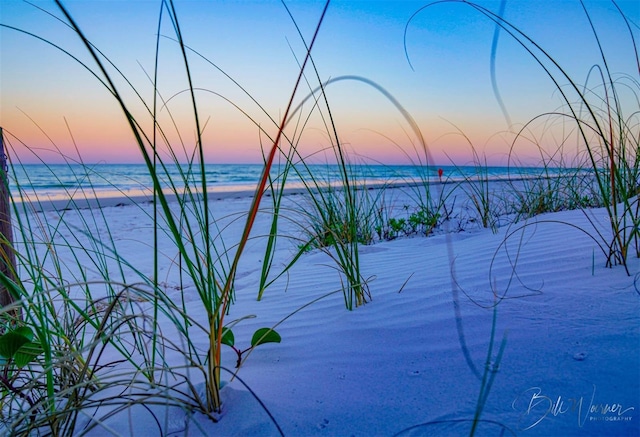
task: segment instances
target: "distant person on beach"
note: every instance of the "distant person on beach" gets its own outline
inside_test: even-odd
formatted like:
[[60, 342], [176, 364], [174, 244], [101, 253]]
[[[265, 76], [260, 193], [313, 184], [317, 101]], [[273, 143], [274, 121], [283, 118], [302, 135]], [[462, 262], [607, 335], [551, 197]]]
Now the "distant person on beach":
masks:
[[442, 182], [443, 170], [444, 169], [440, 168], [438, 170], [438, 175], [440, 182]]

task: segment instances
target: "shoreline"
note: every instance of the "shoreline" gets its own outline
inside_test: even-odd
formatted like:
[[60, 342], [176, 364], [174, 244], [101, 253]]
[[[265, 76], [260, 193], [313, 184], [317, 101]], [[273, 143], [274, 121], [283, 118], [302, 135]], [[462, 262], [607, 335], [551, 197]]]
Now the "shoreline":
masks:
[[[28, 208], [25, 204], [30, 205], [30, 212], [58, 211], [76, 209], [87, 209], [113, 207], [154, 203], [152, 190], [130, 189], [125, 191], [115, 190], [93, 190], [89, 187], [90, 193], [81, 188], [76, 190], [76, 195], [54, 193], [32, 194], [23, 192], [13, 196], [13, 202], [21, 212]], [[375, 180], [357, 181], [358, 190], [408, 189], [424, 186], [434, 187], [475, 183], [493, 183], [497, 184], [521, 182], [526, 180], [549, 179], [562, 176], [555, 176], [482, 177], [474, 178], [448, 178], [443, 180], [433, 179], [426, 181], [405, 180], [387, 181]], [[208, 191], [208, 199], [220, 201], [230, 199], [252, 198], [255, 194], [257, 184], [247, 184], [225, 185], [211, 186]], [[340, 191], [343, 186], [338, 182], [319, 187], [308, 188], [302, 183], [290, 183], [284, 189], [284, 196], [307, 194], [310, 190], [315, 193], [318, 189], [331, 187]], [[165, 196], [170, 203], [178, 202], [178, 195], [184, 194], [184, 191], [177, 193], [171, 190], [165, 190]], [[272, 193], [267, 188], [263, 197], [270, 197]], [[200, 191], [193, 191], [194, 195], [200, 195]]]

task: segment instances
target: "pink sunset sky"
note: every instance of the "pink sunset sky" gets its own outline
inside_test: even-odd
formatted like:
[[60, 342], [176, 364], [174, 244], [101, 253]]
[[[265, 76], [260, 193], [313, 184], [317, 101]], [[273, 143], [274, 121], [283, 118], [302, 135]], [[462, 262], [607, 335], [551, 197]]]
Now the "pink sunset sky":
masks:
[[[478, 152], [497, 165], [505, 162], [515, 131], [540, 114], [561, 109], [562, 101], [556, 87], [532, 57], [503, 31], [499, 36], [495, 58], [495, 80], [512, 125], [508, 125], [491, 85], [491, 53], [495, 24], [466, 3], [441, 1], [412, 16], [429, 1], [344, 1], [330, 3], [312, 55], [322, 81], [352, 74], [374, 82], [395, 98], [416, 121], [436, 162], [464, 164], [471, 160], [471, 146], [457, 131], [464, 132]], [[1, 66], [0, 123], [10, 144], [12, 159], [30, 162], [61, 160], [60, 154], [76, 157], [79, 152], [85, 162], [141, 162], [140, 154], [120, 108], [105, 86], [88, 69], [103, 77], [53, 1], [38, 1], [35, 6], [21, 1], [3, 0], [0, 7]], [[292, 20], [280, 1], [174, 1], [185, 44], [205, 58], [188, 52], [208, 163], [261, 162], [261, 143], [266, 148], [287, 105], [306, 50]], [[140, 96], [110, 66], [110, 72], [138, 122], [150, 133], [151, 120], [143, 104], [152, 105], [154, 89], [148, 76], [153, 76], [160, 1], [65, 1], [65, 5], [91, 42], [121, 71]], [[411, 163], [415, 156], [416, 137], [398, 109], [375, 88], [361, 81], [343, 80], [328, 86], [327, 94], [341, 142], [356, 156], [383, 163]], [[597, 79], [589, 74], [591, 66], [603, 63], [585, 13], [579, 1], [526, 1], [506, 1], [503, 16], [551, 54], [577, 83], [597, 88]], [[159, 119], [174, 148], [192, 150], [196, 133], [184, 65], [165, 9], [161, 30], [158, 84], [159, 95], [169, 103], [159, 111]], [[612, 1], [585, 1], [613, 74], [638, 76], [630, 31]], [[553, 151], [558, 148], [557, 123], [547, 118], [532, 125], [544, 129], [517, 142], [515, 152], [526, 165], [540, 161], [539, 146]], [[312, 154], [330, 145], [322, 119], [315, 111], [303, 130], [296, 130], [297, 117], [286, 132], [297, 138], [303, 154]], [[286, 2], [306, 41], [310, 40], [325, 2], [307, 0]], [[636, 0], [616, 2], [626, 16], [637, 42], [640, 7]], [[296, 104], [318, 83], [312, 70], [307, 70], [308, 85], [304, 83], [296, 97]], [[476, 4], [498, 13], [500, 1], [480, 1]], [[575, 154], [579, 145], [565, 145], [567, 155]], [[312, 108], [308, 103], [300, 114], [305, 118]]]

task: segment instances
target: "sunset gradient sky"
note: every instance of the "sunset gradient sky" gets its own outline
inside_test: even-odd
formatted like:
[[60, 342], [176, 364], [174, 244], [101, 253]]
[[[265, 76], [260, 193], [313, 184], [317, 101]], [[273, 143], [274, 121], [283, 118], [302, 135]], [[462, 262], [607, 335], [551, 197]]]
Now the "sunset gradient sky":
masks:
[[[491, 163], [504, 164], [513, 136], [491, 85], [491, 48], [496, 25], [469, 5], [445, 1], [428, 7], [409, 20], [427, 1], [367, 1], [333, 0], [330, 5], [312, 54], [322, 81], [346, 75], [360, 76], [379, 85], [397, 100], [415, 119], [436, 162], [466, 164], [472, 159], [470, 146], [457, 131], [465, 133], [479, 154], [485, 154]], [[1, 0], [0, 7], [0, 123], [10, 144], [12, 160], [60, 162], [60, 153], [89, 162], [141, 162], [140, 153], [120, 108], [101, 82], [69, 54], [103, 77], [52, 1], [34, 1], [38, 8], [18, 0]], [[281, 1], [247, 1], [175, 0], [175, 7], [185, 42], [194, 51], [188, 54], [204, 136], [206, 161], [216, 163], [261, 162], [261, 146], [270, 143], [255, 124], [273, 136], [290, 97], [306, 49]], [[149, 106], [153, 100], [152, 73], [161, 0], [64, 1], [64, 3], [88, 38], [126, 77]], [[342, 80], [326, 88], [340, 140], [356, 156], [386, 163], [409, 163], [416, 160], [417, 139], [399, 110], [377, 89], [362, 81]], [[557, 1], [507, 0], [503, 18], [518, 27], [556, 59], [577, 83], [596, 87], [595, 76], [586, 82], [591, 66], [602, 63], [595, 40], [579, 1]], [[533, 58], [503, 31], [499, 37], [495, 61], [495, 79], [514, 131], [539, 114], [560, 109], [562, 102], [553, 84]], [[160, 122], [175, 149], [192, 151], [195, 135], [184, 67], [166, 11], [161, 31], [158, 89], [167, 106], [160, 111]], [[629, 30], [611, 1], [584, 1], [600, 37], [611, 71], [640, 79]], [[286, 133], [297, 136], [302, 153], [311, 154], [330, 146], [322, 119], [315, 110], [303, 131], [292, 122]], [[309, 42], [324, 6], [324, 1], [298, 0], [286, 2], [305, 39]], [[131, 110], [147, 132], [151, 132], [149, 113], [129, 85], [109, 67]], [[558, 138], [542, 133], [535, 142], [518, 141], [515, 152], [524, 164], [539, 162], [539, 150], [530, 143], [557, 149]], [[640, 1], [626, 0], [616, 2], [630, 21], [636, 41], [640, 41]], [[296, 99], [297, 104], [319, 83], [310, 69]], [[477, 4], [498, 13], [501, 2], [480, 0]], [[67, 51], [69, 55], [25, 32], [32, 33]], [[312, 109], [308, 103], [302, 112], [302, 122]]]

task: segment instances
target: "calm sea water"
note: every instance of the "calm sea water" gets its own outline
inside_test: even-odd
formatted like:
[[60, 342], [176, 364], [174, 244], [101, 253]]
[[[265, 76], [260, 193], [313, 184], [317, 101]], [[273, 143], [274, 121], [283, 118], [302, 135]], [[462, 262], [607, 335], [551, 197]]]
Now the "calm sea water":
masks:
[[[119, 193], [126, 194], [149, 191], [153, 185], [145, 164], [50, 165], [38, 164], [27, 165], [13, 166], [9, 168], [10, 188], [15, 195], [18, 188], [29, 196], [36, 195], [41, 198], [63, 198], [68, 197], [78, 191], [94, 191], [99, 196], [106, 193], [115, 194]], [[208, 187], [213, 191], [223, 191], [228, 192], [253, 190], [260, 179], [263, 166], [258, 164], [207, 164], [204, 169]], [[360, 180], [371, 184], [390, 183], [404, 183], [421, 181], [426, 178], [436, 183], [439, 179], [437, 167], [402, 165], [391, 166], [385, 165], [361, 165], [352, 167], [352, 173]], [[542, 174], [544, 170], [540, 168], [527, 168], [487, 167], [482, 169], [489, 178], [535, 177]], [[340, 173], [337, 165], [312, 165], [308, 168], [318, 181], [336, 183], [340, 181]], [[179, 188], [184, 185], [184, 178], [181, 174], [188, 174], [189, 170], [186, 166], [171, 165], [166, 168], [166, 173], [160, 171], [162, 184], [168, 188], [171, 180]], [[443, 166], [443, 180], [456, 180], [477, 175], [477, 169], [472, 166], [455, 167], [451, 166]], [[289, 173], [286, 184], [293, 187], [300, 186], [303, 179], [310, 179], [306, 169], [301, 169], [299, 173], [293, 171]], [[201, 184], [200, 168], [194, 168], [188, 177], [192, 186]], [[272, 177], [277, 180], [282, 169], [275, 167], [272, 172]]]

